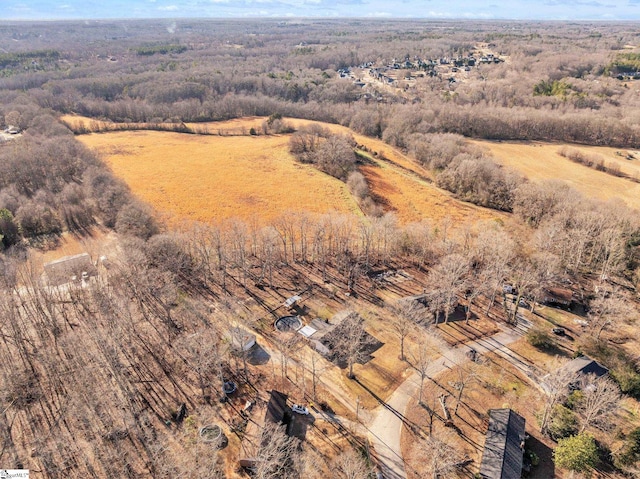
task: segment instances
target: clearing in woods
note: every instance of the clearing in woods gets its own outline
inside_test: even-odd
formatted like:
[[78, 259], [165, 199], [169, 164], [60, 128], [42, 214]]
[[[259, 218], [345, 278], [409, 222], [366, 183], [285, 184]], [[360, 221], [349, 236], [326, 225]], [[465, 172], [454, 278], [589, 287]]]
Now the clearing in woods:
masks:
[[[117, 175], [127, 182], [135, 194], [168, 217], [169, 222], [175, 224], [185, 220], [207, 221], [237, 217], [265, 224], [287, 211], [306, 211], [314, 213], [337, 212], [363, 214], [344, 183], [323, 173], [311, 166], [298, 163], [288, 151], [289, 135], [250, 136], [245, 133], [252, 127], [257, 128], [266, 119], [253, 117], [241, 120], [186, 125], [210, 133], [210, 135], [197, 135], [158, 131], [110, 131], [105, 133], [82, 135], [78, 137], [85, 145], [99, 152]], [[394, 211], [402, 224], [428, 219], [437, 220], [447, 217], [463, 223], [471, 220], [500, 218], [504, 214], [456, 200], [451, 194], [431, 184], [431, 173], [382, 141], [355, 134], [346, 127], [310, 121], [286, 119], [297, 128], [304, 124], [316, 123], [342, 134], [350, 134], [370, 152], [370, 164], [361, 168], [368, 181], [373, 194], [384, 205], [385, 211]], [[81, 122], [89, 127], [106, 124], [88, 119], [67, 116], [62, 119], [69, 124]], [[229, 137], [211, 134], [218, 131]]]
[[587, 153], [596, 154], [602, 157], [606, 163], [619, 165], [621, 172], [632, 178], [640, 178], [640, 152], [633, 150], [566, 144], [534, 142], [509, 142], [473, 141], [473, 143], [487, 148], [499, 163], [515, 169], [531, 180], [561, 179], [586, 196], [605, 200], [620, 198], [632, 208], [640, 209], [640, 184], [627, 178], [618, 177], [581, 165], [559, 155], [558, 151], [563, 145]]
[[167, 215], [170, 223], [179, 222], [184, 219], [207, 222], [214, 220], [238, 217], [268, 222], [288, 210], [322, 213], [330, 211], [359, 213], [359, 209], [345, 184], [320, 172], [311, 166], [297, 163], [288, 151], [288, 136], [206, 136], [154, 131], [123, 131], [98, 134], [83, 135], [78, 138], [87, 146], [98, 151], [117, 176], [125, 180], [136, 195], [159, 211]]

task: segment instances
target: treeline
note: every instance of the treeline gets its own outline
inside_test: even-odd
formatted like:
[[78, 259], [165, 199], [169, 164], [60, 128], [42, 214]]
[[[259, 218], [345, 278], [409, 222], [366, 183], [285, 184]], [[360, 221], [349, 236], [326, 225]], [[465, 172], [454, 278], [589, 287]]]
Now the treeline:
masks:
[[602, 156], [594, 153], [586, 153], [576, 148], [564, 146], [558, 150], [558, 154], [570, 160], [580, 164], [617, 177], [624, 177], [636, 182], [640, 181], [637, 177], [632, 177], [622, 172], [619, 164], [615, 162], [606, 162]]
[[[125, 35], [113, 25], [75, 30], [64, 50], [66, 63], [58, 62], [59, 71], [32, 73], [13, 72], [11, 77], [0, 80], [0, 89], [15, 97], [25, 90], [41, 107], [121, 122], [200, 122], [274, 113], [351, 125], [357, 131], [381, 137], [394, 136], [398, 124], [423, 133], [455, 133], [470, 137], [494, 139], [533, 139], [628, 147], [640, 146], [640, 105], [632, 90], [606, 74], [605, 67], [617, 56], [625, 41], [634, 42], [626, 30], [614, 25], [598, 26], [598, 35], [582, 35], [566, 26], [547, 24], [532, 26], [532, 34], [515, 24], [497, 36], [495, 24], [474, 25], [474, 31], [456, 30], [456, 35], [434, 24], [416, 22], [409, 33], [407, 24], [371, 22], [366, 34], [352, 26], [323, 21], [311, 22], [303, 28], [269, 22], [240, 24], [212, 22], [216, 28], [195, 22], [178, 27], [170, 43], [157, 35], [155, 22], [142, 23]], [[338, 78], [336, 68], [354, 67], [368, 61], [384, 64], [407, 55], [425, 58], [453, 57], [468, 54], [475, 44], [490, 37], [494, 49], [510, 56], [510, 61], [471, 70], [468, 81], [449, 83], [444, 76], [417, 78], [398, 89], [372, 84], [362, 88], [349, 79]], [[112, 31], [116, 38], [108, 49], [97, 42], [87, 49], [86, 38]], [[130, 55], [146, 41], [149, 53], [167, 50], [164, 55]], [[64, 43], [58, 32], [51, 32], [52, 48]], [[303, 41], [315, 54], [301, 56], [298, 46]], [[375, 41], [386, 33], [387, 42]], [[247, 32], [252, 29], [266, 34], [256, 35]], [[536, 38], [536, 48], [530, 45], [531, 38]]]
[[31, 61], [52, 61], [60, 59], [60, 51], [48, 49], [46, 50], [37, 50], [20, 52], [10, 53], [0, 53], [0, 67], [4, 68], [6, 67], [18, 65], [28, 60]]
[[34, 243], [55, 242], [58, 235], [64, 231], [83, 234], [98, 221], [108, 227], [127, 228], [122, 225], [133, 208], [138, 210], [136, 221], [144, 225], [146, 208], [137, 205], [127, 186], [119, 180], [87, 149], [76, 140], [71, 132], [47, 112], [23, 117], [18, 111], [12, 110], [5, 113], [6, 122], [15, 121], [27, 129], [22, 137], [14, 139], [0, 147], [0, 162], [3, 166], [3, 173], [0, 179], [0, 245], [4, 248], [20, 246], [24, 240]]

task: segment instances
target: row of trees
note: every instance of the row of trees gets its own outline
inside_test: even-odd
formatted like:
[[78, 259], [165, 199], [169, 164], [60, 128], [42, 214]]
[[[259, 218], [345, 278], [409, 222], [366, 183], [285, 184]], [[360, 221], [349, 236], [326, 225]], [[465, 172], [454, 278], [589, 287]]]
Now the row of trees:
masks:
[[[267, 23], [253, 23], [247, 28], [262, 32], [258, 39], [238, 24], [217, 25], [215, 29], [186, 24], [167, 42], [153, 22], [138, 24], [125, 34], [115, 25], [105, 25], [95, 30], [80, 28], [67, 38], [61, 31], [49, 31], [50, 45], [59, 47], [60, 57], [55, 59], [56, 68], [22, 74], [16, 71], [0, 81], [4, 104], [10, 105], [24, 92], [41, 107], [122, 121], [204, 121], [273, 113], [349, 124], [357, 131], [378, 136], [393, 137], [399, 126], [421, 133], [452, 132], [472, 137], [514, 139], [548, 139], [630, 147], [639, 144], [637, 98], [626, 84], [602, 74], [619, 49], [635, 40], [623, 26], [598, 26], [598, 35], [583, 37], [567, 26], [547, 24], [530, 26], [534, 33], [524, 33], [522, 25], [512, 25], [513, 31], [503, 32], [491, 42], [493, 50], [509, 56], [511, 61], [472, 69], [468, 81], [448, 83], [445, 77], [416, 78], [406, 93], [371, 85], [364, 91], [349, 80], [337, 78], [336, 69], [374, 62], [378, 66], [400, 59], [454, 57], [470, 53], [476, 45], [504, 27], [488, 24], [465, 31], [465, 27], [450, 30], [431, 23], [410, 23], [415, 32], [409, 32], [406, 24], [368, 22], [366, 33], [352, 25], [326, 25], [324, 21], [309, 23], [304, 30]], [[570, 94], [535, 95], [535, 85], [565, 85]], [[143, 57], [132, 52], [150, 45], [154, 51], [181, 45], [180, 51]], [[119, 38], [108, 46], [87, 40], [98, 34]], [[9, 29], [4, 33], [15, 38], [26, 34]], [[33, 48], [45, 47], [32, 37]], [[376, 41], [384, 31], [389, 41]], [[21, 47], [6, 39], [13, 49]], [[529, 45], [534, 34], [536, 47]], [[31, 52], [9, 52], [26, 55]]]

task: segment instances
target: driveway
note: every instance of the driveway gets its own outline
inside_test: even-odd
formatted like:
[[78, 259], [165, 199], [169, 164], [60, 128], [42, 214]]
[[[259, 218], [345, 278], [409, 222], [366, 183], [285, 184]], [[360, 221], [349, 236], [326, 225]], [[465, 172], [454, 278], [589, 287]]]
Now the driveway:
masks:
[[[406, 475], [404, 462], [401, 450], [401, 437], [402, 427], [408, 404], [411, 398], [416, 396], [420, 382], [420, 375], [415, 371], [399, 386], [386, 403], [378, 407], [374, 412], [373, 419], [368, 423], [369, 436], [381, 470], [385, 479], [406, 479]], [[444, 371], [466, 360], [466, 352], [473, 348], [482, 355], [492, 351], [504, 357], [520, 369], [527, 365], [506, 347], [520, 338], [523, 334], [522, 330], [507, 329], [490, 337], [472, 341], [446, 351], [440, 358], [432, 363], [428, 369], [427, 375], [432, 378]], [[516, 363], [522, 363], [519, 367]]]

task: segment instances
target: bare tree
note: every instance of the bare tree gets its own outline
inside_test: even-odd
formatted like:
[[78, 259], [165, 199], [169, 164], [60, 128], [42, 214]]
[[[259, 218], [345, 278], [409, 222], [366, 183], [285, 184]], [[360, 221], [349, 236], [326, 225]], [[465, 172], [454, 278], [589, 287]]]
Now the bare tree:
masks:
[[430, 290], [429, 295], [430, 301], [439, 306], [435, 312], [436, 320], [440, 309], [444, 312], [445, 323], [448, 322], [451, 313], [456, 305], [458, 295], [464, 292], [466, 276], [469, 270], [469, 263], [467, 259], [461, 255], [456, 253], [452, 253], [443, 257], [429, 273], [428, 278], [428, 282]]
[[549, 435], [549, 426], [553, 410], [556, 405], [562, 403], [569, 393], [569, 385], [575, 382], [578, 378], [574, 372], [566, 369], [561, 369], [553, 374], [547, 376], [543, 381], [543, 387], [546, 393], [542, 412], [540, 416], [540, 425], [542, 434]]
[[301, 338], [299, 334], [295, 333], [286, 333], [285, 335], [281, 335], [275, 343], [281, 357], [281, 378], [283, 382], [288, 376], [288, 365], [289, 361], [300, 347], [301, 345]]
[[475, 363], [468, 362], [463, 365], [459, 365], [456, 367], [457, 373], [457, 380], [454, 388], [457, 390], [456, 403], [453, 413], [454, 416], [456, 416], [464, 394], [465, 389], [474, 381], [478, 378], [478, 376]]
[[560, 260], [555, 254], [547, 252], [542, 252], [534, 255], [533, 259], [535, 263], [534, 276], [535, 274], [534, 281], [529, 290], [529, 295], [531, 298], [531, 302], [530, 309], [532, 313], [535, 312], [535, 307], [536, 301], [540, 296], [544, 294], [545, 290], [551, 286], [554, 280], [558, 277], [560, 269]]
[[522, 298], [526, 295], [534, 293], [539, 294], [539, 292], [550, 284], [557, 274], [559, 267], [559, 262], [557, 257], [551, 253], [543, 252], [528, 256], [521, 254], [520, 258], [512, 263], [512, 267], [509, 275], [514, 291], [513, 305], [510, 312], [505, 294], [504, 303], [505, 313], [510, 324], [517, 324], [518, 313]]
[[254, 476], [258, 479], [278, 479], [291, 477], [292, 457], [298, 445], [297, 439], [288, 436], [285, 431], [285, 426], [273, 424], [267, 424], [264, 428], [261, 435], [260, 444], [255, 456], [256, 465], [254, 471]]
[[348, 375], [349, 379], [354, 379], [353, 367], [356, 362], [363, 360], [366, 356], [364, 349], [367, 343], [367, 335], [364, 328], [364, 320], [357, 312], [351, 312], [334, 331], [337, 342], [334, 346], [334, 352], [340, 360], [346, 362], [347, 366], [349, 370]]
[[365, 461], [362, 456], [352, 449], [347, 449], [334, 458], [332, 462], [332, 477], [342, 479], [365, 479], [369, 478], [372, 472], [372, 468]]
[[435, 357], [442, 348], [442, 342], [440, 338], [434, 334], [426, 331], [419, 335], [417, 342], [411, 349], [411, 356], [410, 360], [413, 366], [417, 371], [420, 377], [420, 385], [418, 393], [418, 404], [422, 404], [422, 398], [424, 386], [424, 382], [428, 374], [428, 369], [431, 365]]
[[416, 301], [401, 299], [396, 302], [391, 308], [392, 315], [390, 323], [393, 330], [400, 342], [400, 360], [405, 361], [405, 340], [409, 334], [426, 321], [426, 315], [427, 309], [422, 305]]
[[456, 440], [454, 431], [450, 429], [437, 429], [425, 440], [417, 442], [414, 447], [415, 454], [425, 460], [421, 461], [424, 468], [419, 473], [419, 477], [426, 479], [443, 479], [449, 477], [455, 477], [457, 467], [463, 460], [458, 448], [454, 445]]
[[580, 380], [580, 388], [581, 396], [576, 409], [581, 421], [580, 433], [590, 426], [595, 426], [600, 428], [604, 428], [610, 424], [606, 421], [618, 410], [620, 403], [620, 389], [614, 381], [605, 376], [597, 378], [593, 375], [585, 375]]
[[515, 255], [515, 243], [511, 238], [504, 230], [493, 227], [482, 228], [476, 239], [474, 251], [474, 256], [478, 262], [482, 265], [478, 280], [484, 286], [489, 299], [488, 305], [485, 314], [489, 313], [495, 302], [495, 298], [498, 291], [501, 291], [505, 279], [508, 275], [510, 265]]
[[317, 389], [319, 377], [324, 371], [326, 369], [326, 365], [323, 364], [323, 360], [324, 361], [316, 351], [310, 351], [309, 355], [310, 359], [309, 358], [310, 369], [312, 376], [312, 396], [314, 401], [317, 402]]
[[212, 381], [213, 376], [221, 377], [221, 349], [218, 338], [214, 330], [210, 328], [207, 328], [198, 333], [182, 337], [175, 346], [183, 355], [189, 367], [196, 373], [203, 400], [208, 400], [207, 387]]
[[591, 301], [589, 305], [590, 309], [588, 316], [589, 328], [595, 336], [596, 340], [600, 340], [601, 334], [610, 327], [618, 322], [623, 318], [628, 318], [635, 314], [634, 308], [629, 305], [629, 301], [621, 290], [617, 286], [609, 287], [605, 284], [598, 287], [596, 298]]

